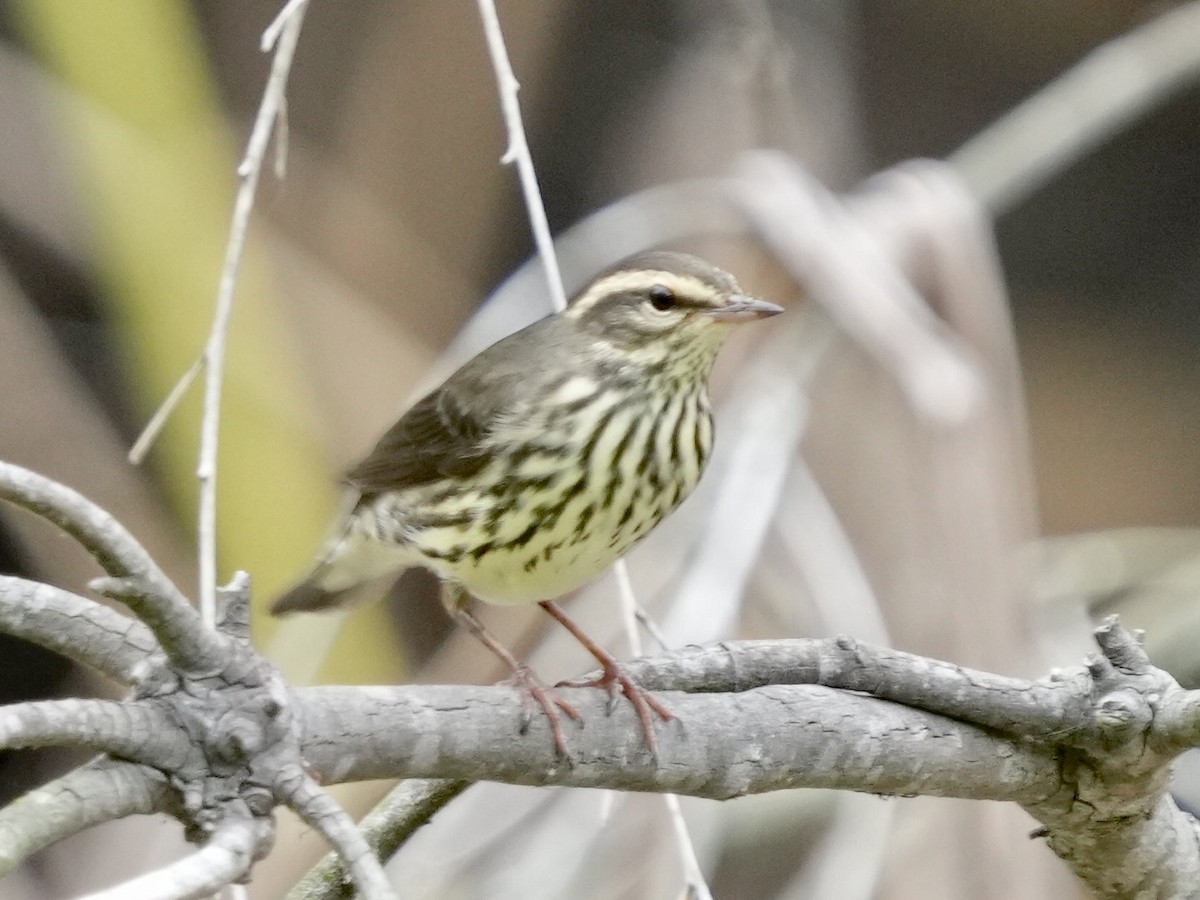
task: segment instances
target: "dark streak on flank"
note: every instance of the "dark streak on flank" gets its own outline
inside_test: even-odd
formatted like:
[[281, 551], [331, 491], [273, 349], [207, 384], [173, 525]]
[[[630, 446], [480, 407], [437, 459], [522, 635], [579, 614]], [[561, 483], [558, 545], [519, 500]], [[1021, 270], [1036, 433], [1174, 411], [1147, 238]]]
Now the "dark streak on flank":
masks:
[[587, 525], [593, 517], [596, 511], [595, 504], [589, 504], [579, 514], [574, 531], [574, 537], [571, 543], [577, 543], [585, 537]]

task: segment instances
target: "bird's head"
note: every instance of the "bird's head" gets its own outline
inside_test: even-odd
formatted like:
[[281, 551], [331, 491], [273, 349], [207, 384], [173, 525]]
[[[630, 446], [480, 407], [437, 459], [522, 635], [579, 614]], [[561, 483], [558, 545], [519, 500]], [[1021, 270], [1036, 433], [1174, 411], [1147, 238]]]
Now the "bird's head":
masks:
[[562, 315], [602, 345], [609, 346], [631, 363], [649, 366], [695, 365], [705, 372], [732, 326], [781, 313], [780, 307], [744, 294], [731, 274], [697, 257], [677, 252], [656, 251], [630, 257], [600, 275], [573, 299]]

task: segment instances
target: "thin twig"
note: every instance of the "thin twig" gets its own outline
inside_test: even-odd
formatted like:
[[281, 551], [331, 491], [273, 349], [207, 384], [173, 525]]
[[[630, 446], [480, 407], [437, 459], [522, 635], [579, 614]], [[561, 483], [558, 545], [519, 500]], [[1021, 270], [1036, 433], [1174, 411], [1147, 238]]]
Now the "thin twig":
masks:
[[158, 437], [166, 423], [202, 370], [204, 363], [203, 352], [179, 379], [147, 423], [129, 451], [127, 458], [132, 465], [140, 465], [151, 447]]
[[[531, 154], [526, 140], [518, 96], [519, 85], [512, 70], [493, 0], [477, 0], [497, 80], [510, 143], [501, 161], [507, 164], [516, 163], [530, 225], [546, 277], [552, 302], [557, 311], [566, 309], [566, 297]], [[627, 637], [632, 655], [640, 655], [641, 645], [636, 623], [638, 604], [624, 559], [614, 565]]]
[[212, 628], [216, 614], [216, 482], [221, 396], [225, 359], [225, 349], [234, 293], [262, 164], [283, 99], [286, 83], [308, 0], [292, 0], [272, 25], [280, 28], [271, 71], [249, 140], [246, 155], [237, 169], [242, 181], [237, 194], [218, 289], [214, 319], [204, 354], [205, 370], [205, 394], [197, 472], [199, 483], [199, 606], [203, 620]]
[[308, 0], [289, 0], [264, 31], [261, 38], [260, 47], [261, 52], [267, 53], [274, 49], [284, 26], [298, 13], [302, 15], [301, 8], [307, 5]]
[[553, 306], [558, 312], [566, 308], [567, 301], [531, 154], [527, 142], [518, 97], [519, 85], [511, 66], [495, 6], [494, 0], [477, 0], [489, 51], [497, 79], [509, 143], [501, 162], [516, 165], [534, 239], [544, 270]]
[[643, 617], [650, 619], [649, 615], [638, 602], [627, 565], [622, 558], [613, 566], [612, 571], [616, 582], [621, 603], [621, 613], [630, 656], [635, 658], [642, 655], [643, 647], [637, 622]]
[[[276, 122], [285, 127], [285, 87], [308, 0], [290, 0], [264, 32], [262, 42], [264, 53], [277, 46], [271, 72], [245, 154], [237, 170], [242, 180], [237, 196], [219, 283], [214, 319], [204, 351], [174, 386], [140, 434], [129, 453], [130, 463], [140, 463], [202, 369], [206, 373], [201, 439], [197, 477], [200, 483], [199, 520], [199, 605], [203, 621], [211, 628], [215, 620], [216, 564], [216, 472], [221, 396], [226, 342], [234, 292], [263, 158]], [[284, 171], [285, 141], [282, 135], [277, 144], [275, 171], [280, 175]]]

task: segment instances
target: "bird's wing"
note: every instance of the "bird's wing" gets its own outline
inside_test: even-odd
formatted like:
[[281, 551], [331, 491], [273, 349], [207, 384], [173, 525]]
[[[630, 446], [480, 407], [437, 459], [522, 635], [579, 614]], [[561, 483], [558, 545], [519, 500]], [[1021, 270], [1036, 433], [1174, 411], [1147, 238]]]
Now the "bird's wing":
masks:
[[490, 429], [494, 416], [483, 410], [453, 382], [447, 382], [417, 403], [381, 438], [371, 453], [346, 474], [345, 480], [365, 496], [431, 483], [446, 478], [465, 478], [479, 472], [487, 463], [492, 453], [484, 447], [482, 439]]
[[550, 383], [579, 364], [569, 334], [559, 317], [550, 316], [504, 339], [479, 354], [408, 411], [380, 440], [372, 452], [346, 475], [346, 481], [365, 496], [427, 484], [446, 478], [467, 478], [481, 471], [493, 457], [493, 443], [488, 439], [498, 422], [524, 419], [528, 412], [529, 398], [539, 396]]

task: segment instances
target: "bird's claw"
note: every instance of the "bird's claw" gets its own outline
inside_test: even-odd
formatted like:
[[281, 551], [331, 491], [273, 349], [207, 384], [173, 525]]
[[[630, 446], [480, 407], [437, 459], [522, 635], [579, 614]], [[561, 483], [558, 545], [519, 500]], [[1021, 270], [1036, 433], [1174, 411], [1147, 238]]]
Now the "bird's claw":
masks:
[[580, 713], [574, 706], [554, 693], [528, 666], [522, 665], [514, 670], [512, 676], [503, 683], [509, 684], [521, 691], [522, 703], [522, 710], [518, 729], [520, 734], [525, 735], [533, 722], [534, 704], [540, 707], [547, 719], [552, 735], [556, 752], [562, 758], [570, 762], [565, 736], [563, 732], [560, 713], [577, 722], [581, 721]]
[[645, 743], [651, 754], [657, 757], [657, 746], [653, 731], [652, 712], [664, 721], [674, 720], [674, 716], [653, 694], [636, 683], [623, 669], [618, 663], [605, 663], [602, 673], [597, 678], [580, 680], [559, 682], [555, 687], [597, 687], [606, 690], [609, 696], [606, 706], [607, 715], [611, 715], [615, 709], [619, 696], [623, 693], [633, 706], [640, 722]]

